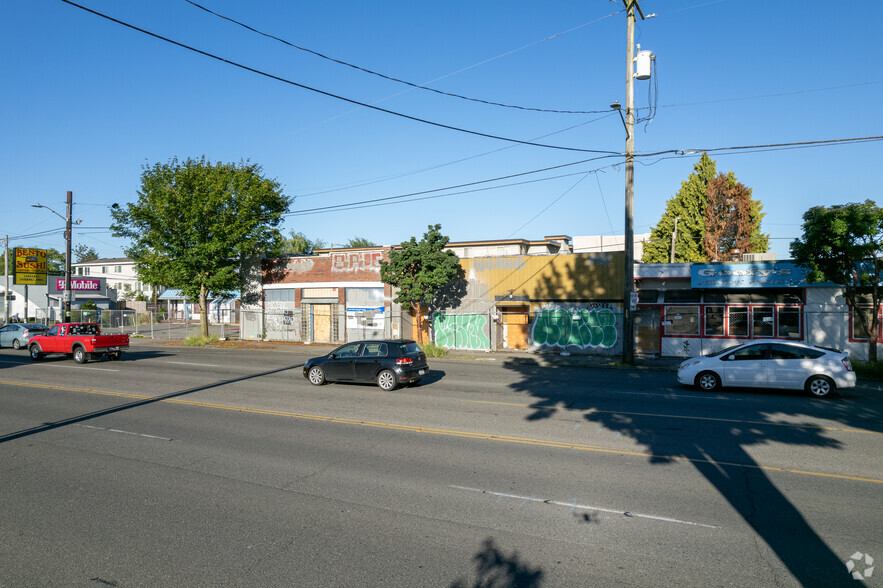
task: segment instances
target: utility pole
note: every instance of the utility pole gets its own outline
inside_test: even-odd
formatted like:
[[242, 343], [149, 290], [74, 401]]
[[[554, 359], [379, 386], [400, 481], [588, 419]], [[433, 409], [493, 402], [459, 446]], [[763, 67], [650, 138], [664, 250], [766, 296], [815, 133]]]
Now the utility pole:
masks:
[[635, 352], [633, 308], [635, 304], [634, 275], [634, 218], [633, 211], [634, 189], [634, 123], [635, 119], [634, 108], [634, 37], [635, 13], [636, 7], [640, 11], [637, 0], [624, 0], [627, 10], [627, 74], [625, 126], [627, 135], [626, 142], [625, 166], [625, 274], [623, 310], [623, 343], [622, 360], [624, 364], [630, 365], [634, 364]]
[[4, 325], [9, 323], [9, 295], [10, 297], [9, 288], [9, 259], [8, 252], [9, 240], [8, 234], [4, 236], [4, 259], [5, 277], [4, 300]]
[[70, 322], [71, 318], [71, 302], [72, 298], [71, 281], [71, 266], [72, 244], [72, 191], [67, 191], [66, 226], [65, 234], [66, 244], [65, 277], [65, 318], [66, 322]]

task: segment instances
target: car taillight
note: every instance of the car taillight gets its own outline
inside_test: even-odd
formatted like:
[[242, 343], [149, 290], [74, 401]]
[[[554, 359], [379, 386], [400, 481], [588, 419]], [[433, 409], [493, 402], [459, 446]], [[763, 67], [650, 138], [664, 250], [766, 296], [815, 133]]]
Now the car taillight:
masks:
[[413, 364], [413, 358], [407, 357], [401, 357], [396, 360], [396, 365], [400, 366], [405, 365], [409, 365]]
[[845, 357], [840, 360], [847, 371], [853, 371], [853, 369], [849, 360], [848, 357]]
[[26, 328], [22, 334], [22, 337], [28, 337], [29, 333], [29, 332]]

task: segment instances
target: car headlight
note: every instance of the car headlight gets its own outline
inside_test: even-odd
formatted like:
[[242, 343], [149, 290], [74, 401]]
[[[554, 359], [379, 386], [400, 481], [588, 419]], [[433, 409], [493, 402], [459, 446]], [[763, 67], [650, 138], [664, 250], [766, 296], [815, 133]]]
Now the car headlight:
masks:
[[697, 365], [702, 362], [700, 360], [696, 359], [695, 360], [687, 361], [681, 364], [680, 369], [683, 369]]

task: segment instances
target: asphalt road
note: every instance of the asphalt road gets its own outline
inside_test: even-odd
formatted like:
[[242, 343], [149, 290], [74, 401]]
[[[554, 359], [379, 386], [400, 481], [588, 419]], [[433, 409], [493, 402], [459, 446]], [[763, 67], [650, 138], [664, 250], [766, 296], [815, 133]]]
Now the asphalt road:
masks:
[[[419, 386], [385, 393], [375, 386], [341, 385], [312, 386], [301, 377], [303, 360], [326, 349], [295, 346], [283, 352], [166, 347], [139, 342], [120, 362], [101, 361], [78, 365], [64, 357], [33, 363], [24, 352], [0, 350], [0, 586], [687, 586], [856, 585], [845, 564], [855, 553], [883, 559], [883, 391], [869, 384], [825, 402], [789, 392], [746, 391], [705, 394], [677, 385], [672, 372], [547, 366], [528, 356], [433, 361], [431, 376]], [[862, 581], [868, 586], [883, 586], [883, 567]], [[870, 569], [863, 556], [853, 570]]]

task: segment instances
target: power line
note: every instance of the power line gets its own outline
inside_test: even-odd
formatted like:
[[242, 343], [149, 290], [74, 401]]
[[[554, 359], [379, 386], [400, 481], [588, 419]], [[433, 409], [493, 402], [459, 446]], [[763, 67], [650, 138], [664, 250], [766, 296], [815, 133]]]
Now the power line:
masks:
[[70, 0], [60, 0], [65, 3], [115, 23], [182, 48], [250, 72], [303, 89], [332, 98], [409, 120], [472, 135], [526, 145], [562, 150], [589, 153], [615, 154], [617, 152], [550, 145], [530, 142], [465, 129], [424, 119], [372, 105], [315, 88], [224, 58], [157, 34], [78, 4]]
[[[394, 204], [456, 195], [554, 179], [575, 175], [592, 173], [619, 163], [593, 170], [583, 171], [523, 182], [431, 196], [417, 197], [436, 192], [443, 192], [539, 173], [612, 157], [611, 154], [579, 161], [489, 179], [398, 195], [371, 199], [336, 205], [324, 206], [287, 213], [282, 216], [297, 216]], [[728, 152], [747, 153], [749, 148], [760, 152], [774, 150], [796, 149], [883, 140], [883, 136], [871, 137], [851, 138], [749, 146], [738, 146], [707, 149], [672, 149], [646, 154], [635, 154], [636, 157], [657, 157], [661, 155], [670, 155], [676, 157], [663, 157], [659, 160], [696, 155], [702, 152]]]
[[[443, 91], [390, 76], [341, 60], [323, 54], [317, 51], [297, 45], [279, 37], [263, 32], [248, 25], [207, 8], [191, 0], [183, 0], [191, 5], [217, 17], [235, 24], [257, 34], [274, 40], [301, 51], [306, 52], [326, 60], [370, 74], [387, 80], [406, 85], [412, 88], [436, 93], [442, 95], [504, 108], [550, 113], [569, 114], [596, 114], [609, 112], [609, 109], [592, 111], [566, 110], [549, 109], [512, 105], [470, 97]], [[582, 27], [602, 21], [624, 11], [620, 10], [605, 16], [549, 37], [537, 42], [543, 42], [562, 35]]]
[[[332, 187], [303, 194], [296, 194], [300, 198], [314, 196], [356, 188], [392, 180], [442, 168], [503, 151], [517, 147], [517, 145], [508, 145], [503, 147], [475, 155], [465, 157], [452, 161], [431, 166], [411, 171], [382, 177], [369, 180], [359, 181], [341, 186]], [[561, 133], [605, 119], [613, 115], [613, 113], [608, 113], [603, 116], [543, 135], [530, 139], [533, 141]]]
[[392, 196], [378, 198], [344, 204], [327, 206], [286, 213], [282, 216], [294, 216], [301, 215], [316, 211], [328, 211], [343, 208], [348, 208], [357, 205], [371, 203], [375, 203], [396, 200], [438, 192], [473, 186], [553, 170], [589, 162], [614, 156], [612, 155], [607, 155], [574, 162], [493, 178], [439, 188]]

